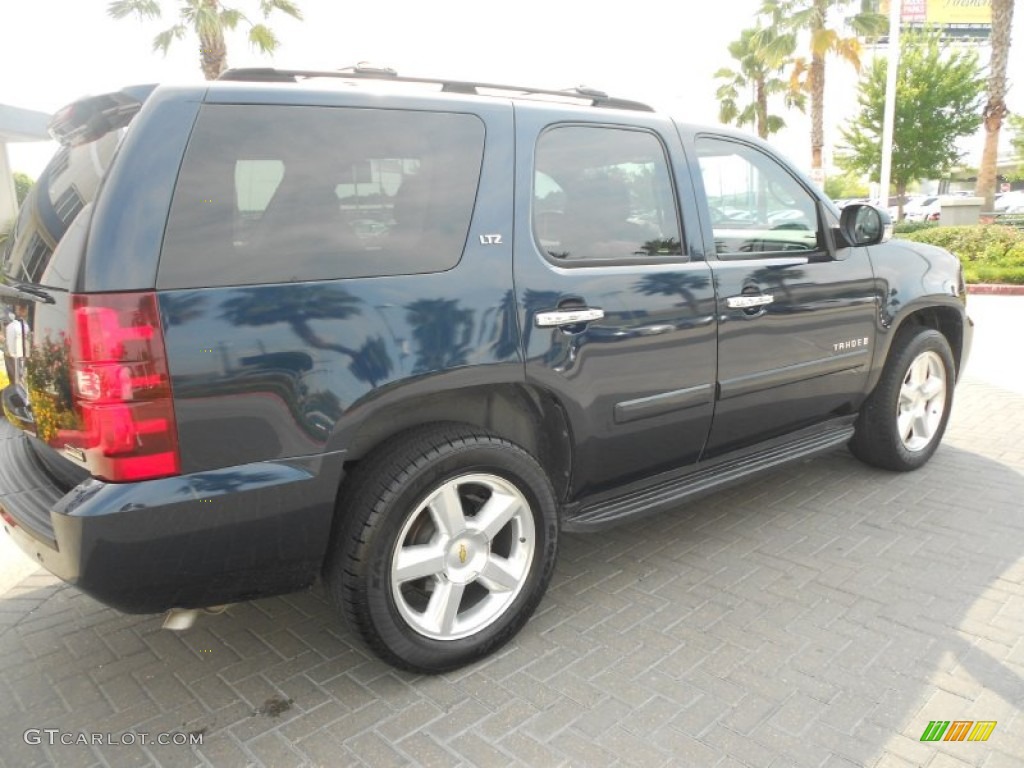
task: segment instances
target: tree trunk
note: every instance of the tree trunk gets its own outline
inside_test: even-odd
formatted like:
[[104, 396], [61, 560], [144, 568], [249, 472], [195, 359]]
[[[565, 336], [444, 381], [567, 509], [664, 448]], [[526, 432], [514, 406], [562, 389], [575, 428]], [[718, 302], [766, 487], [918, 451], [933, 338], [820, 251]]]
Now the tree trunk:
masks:
[[767, 95], [764, 78], [759, 78], [756, 82], [755, 90], [757, 130], [758, 136], [762, 139], [767, 140], [769, 135], [768, 126], [768, 112]]
[[985, 142], [975, 194], [984, 198], [983, 211], [993, 211], [996, 182], [999, 137], [1003, 121], [1007, 114], [1005, 101], [1006, 87], [1006, 76], [1014, 0], [992, 0], [991, 51], [990, 71], [988, 89], [988, 100], [984, 109]]
[[[227, 68], [227, 51], [222, 29], [218, 23], [214, 30], [207, 34], [200, 34], [200, 48], [201, 68], [206, 80], [216, 80]], [[218, 14], [220, 10], [219, 0], [203, 0], [204, 5], [210, 13]]]
[[[811, 131], [812, 169], [822, 169], [823, 165], [822, 157], [824, 142], [823, 116], [825, 81], [825, 61], [824, 54], [812, 51], [811, 63], [809, 73], [809, 81], [811, 93]], [[828, 4], [827, 0], [815, 0], [814, 4], [815, 12], [810, 29], [812, 40], [824, 31]]]
[[[904, 216], [904, 200], [907, 186], [907, 182], [903, 180], [896, 180], [895, 187], [896, 185], [897, 202], [898, 208], [896, 221], [898, 222], [903, 220]], [[887, 197], [887, 193], [882, 193], [885, 195], [883, 198]]]

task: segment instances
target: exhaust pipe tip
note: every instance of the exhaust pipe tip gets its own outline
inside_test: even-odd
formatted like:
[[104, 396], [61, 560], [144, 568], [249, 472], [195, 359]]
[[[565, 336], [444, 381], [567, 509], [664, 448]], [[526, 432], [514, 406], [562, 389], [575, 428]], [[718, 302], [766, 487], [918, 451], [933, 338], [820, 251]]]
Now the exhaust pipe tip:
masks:
[[184, 631], [190, 629], [195, 623], [200, 611], [197, 609], [185, 609], [175, 608], [168, 611], [163, 623], [162, 628], [167, 630], [178, 631]]

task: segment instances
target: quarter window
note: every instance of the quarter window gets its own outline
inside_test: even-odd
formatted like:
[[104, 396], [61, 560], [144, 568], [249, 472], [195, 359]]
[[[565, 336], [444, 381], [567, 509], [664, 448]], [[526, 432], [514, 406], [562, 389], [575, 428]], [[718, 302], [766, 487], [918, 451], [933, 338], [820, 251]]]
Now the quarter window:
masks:
[[735, 142], [701, 137], [697, 142], [699, 165], [709, 205], [717, 253], [722, 257], [751, 257], [782, 252], [805, 252], [818, 250], [817, 206], [814, 199], [801, 184], [773, 159], [751, 147]]
[[591, 126], [560, 126], [545, 132], [537, 143], [533, 198], [533, 226], [535, 235], [544, 253], [554, 260], [569, 263], [593, 260], [652, 259], [669, 258], [679, 262], [682, 251], [676, 203], [664, 148], [656, 136], [644, 131]]

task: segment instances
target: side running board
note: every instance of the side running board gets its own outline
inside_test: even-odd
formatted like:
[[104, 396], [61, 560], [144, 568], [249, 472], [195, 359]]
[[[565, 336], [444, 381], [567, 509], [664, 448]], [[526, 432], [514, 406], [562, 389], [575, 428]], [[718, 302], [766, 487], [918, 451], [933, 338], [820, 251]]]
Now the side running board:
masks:
[[565, 518], [563, 529], [570, 532], [588, 532], [610, 527], [630, 519], [647, 515], [675, 506], [690, 498], [710, 492], [796, 459], [824, 452], [847, 443], [854, 434], [853, 426], [841, 426], [774, 446], [762, 452], [727, 460], [689, 474], [590, 504], [585, 504]]

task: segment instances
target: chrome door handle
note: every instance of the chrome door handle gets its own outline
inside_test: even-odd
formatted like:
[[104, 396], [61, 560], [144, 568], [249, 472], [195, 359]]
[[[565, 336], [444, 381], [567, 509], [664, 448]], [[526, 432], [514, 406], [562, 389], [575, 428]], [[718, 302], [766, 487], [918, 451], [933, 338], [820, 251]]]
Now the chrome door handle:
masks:
[[604, 314], [603, 309], [597, 308], [579, 308], [581, 309], [559, 310], [540, 312], [535, 315], [535, 322], [538, 327], [556, 327], [584, 323], [603, 318]]
[[747, 309], [767, 305], [774, 301], [773, 295], [769, 294], [762, 294], [760, 295], [744, 295], [729, 297], [726, 301], [727, 307], [737, 309]]

